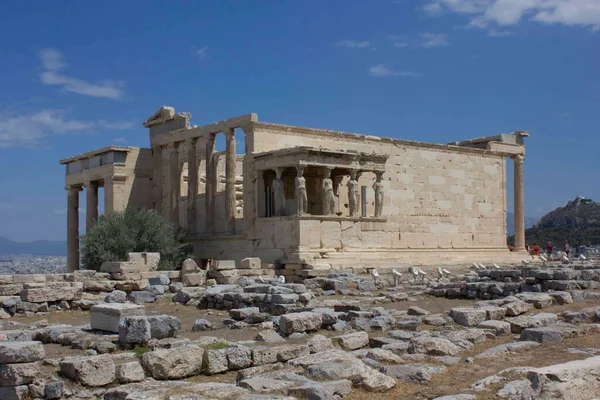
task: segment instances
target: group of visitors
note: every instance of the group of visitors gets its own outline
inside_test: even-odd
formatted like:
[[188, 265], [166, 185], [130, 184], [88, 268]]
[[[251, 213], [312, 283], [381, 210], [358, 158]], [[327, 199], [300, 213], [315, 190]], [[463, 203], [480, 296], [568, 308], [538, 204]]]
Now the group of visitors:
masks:
[[[533, 256], [540, 256], [542, 251], [541, 247], [536, 243], [532, 246], [526, 245], [526, 249], [529, 254]], [[552, 243], [548, 240], [546, 248], [546, 254], [549, 260], [554, 251], [554, 247]], [[562, 252], [563, 251], [567, 257], [570, 257], [571, 249], [569, 242], [565, 241]]]

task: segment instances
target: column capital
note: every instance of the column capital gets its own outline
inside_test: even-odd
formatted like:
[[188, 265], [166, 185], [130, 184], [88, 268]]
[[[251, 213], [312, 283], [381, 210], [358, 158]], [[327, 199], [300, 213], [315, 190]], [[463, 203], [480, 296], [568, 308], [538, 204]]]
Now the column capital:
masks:
[[88, 182], [84, 182], [83, 187], [87, 190], [91, 188], [95, 188], [99, 187], [99, 182], [97, 181], [86, 181]]
[[226, 128], [223, 132], [229, 140], [229, 138], [231, 138], [235, 139], [235, 130], [232, 128]]
[[83, 190], [83, 187], [80, 185], [65, 185], [65, 190], [72, 192], [79, 192]]
[[524, 162], [525, 156], [523, 155], [516, 155], [511, 157], [511, 159], [516, 163], [520, 163], [522, 164]]

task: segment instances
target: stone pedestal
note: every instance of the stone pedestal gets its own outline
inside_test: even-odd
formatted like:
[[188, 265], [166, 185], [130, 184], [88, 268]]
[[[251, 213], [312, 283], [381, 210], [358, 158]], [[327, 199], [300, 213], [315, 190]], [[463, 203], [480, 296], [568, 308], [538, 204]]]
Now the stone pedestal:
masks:
[[128, 316], [145, 316], [145, 309], [143, 305], [124, 303], [108, 303], [91, 306], [90, 315], [90, 328], [104, 331], [118, 333], [119, 331], [119, 324], [121, 319]]

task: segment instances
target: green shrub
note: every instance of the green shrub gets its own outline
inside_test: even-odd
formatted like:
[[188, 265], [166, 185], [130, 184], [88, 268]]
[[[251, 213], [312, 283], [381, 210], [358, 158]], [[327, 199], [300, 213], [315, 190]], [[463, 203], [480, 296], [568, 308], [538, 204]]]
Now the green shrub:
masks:
[[104, 261], [126, 261], [130, 252], [159, 252], [161, 256], [159, 269], [164, 270], [180, 269], [182, 263], [191, 251], [191, 246], [185, 243], [186, 232], [180, 228], [176, 228], [166, 219], [152, 210], [142, 210], [134, 208], [129, 208], [122, 212], [112, 213], [101, 217], [98, 222], [82, 240], [83, 265], [88, 269], [98, 270]]
[[225, 342], [215, 342], [217, 343], [213, 343], [208, 346], [208, 349], [213, 350], [217, 350], [224, 349], [230, 346], [229, 345], [229, 344]]
[[139, 357], [144, 354], [151, 351], [151, 350], [148, 346], [140, 345], [135, 345], [135, 348], [134, 346], [133, 351], [137, 357]]

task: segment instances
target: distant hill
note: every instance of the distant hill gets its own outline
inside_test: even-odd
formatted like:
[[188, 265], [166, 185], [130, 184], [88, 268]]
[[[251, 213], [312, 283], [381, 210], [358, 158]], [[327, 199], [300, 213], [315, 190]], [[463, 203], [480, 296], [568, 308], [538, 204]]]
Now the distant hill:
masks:
[[[510, 235], [514, 235], [514, 214], [512, 213], [507, 213], [507, 235], [512, 236]], [[529, 228], [533, 226], [537, 222], [537, 218], [534, 218], [525, 216], [525, 228]]]
[[[586, 246], [600, 245], [600, 203], [582, 197], [578, 197], [573, 200], [569, 201], [565, 206], [557, 208], [544, 216], [532, 227], [526, 230], [525, 234], [527, 244], [537, 243], [542, 245], [549, 241], [553, 242], [556, 246], [561, 247], [565, 240], [569, 241], [572, 247], [583, 245]], [[513, 243], [515, 238], [511, 237], [508, 243]]]
[[0, 254], [24, 254], [41, 255], [62, 256], [66, 255], [67, 246], [65, 241], [54, 241], [40, 240], [28, 242], [16, 242], [0, 236]]

